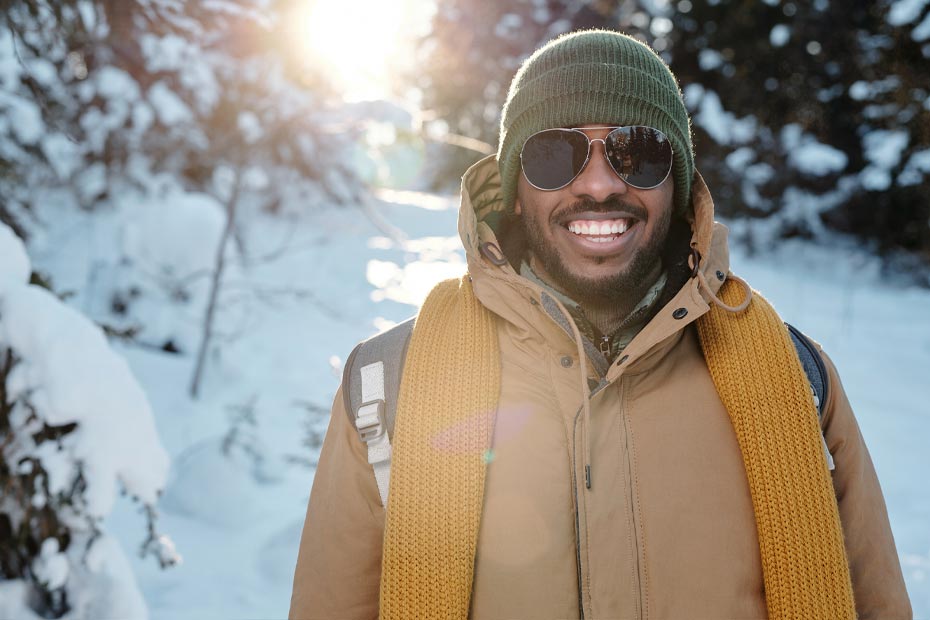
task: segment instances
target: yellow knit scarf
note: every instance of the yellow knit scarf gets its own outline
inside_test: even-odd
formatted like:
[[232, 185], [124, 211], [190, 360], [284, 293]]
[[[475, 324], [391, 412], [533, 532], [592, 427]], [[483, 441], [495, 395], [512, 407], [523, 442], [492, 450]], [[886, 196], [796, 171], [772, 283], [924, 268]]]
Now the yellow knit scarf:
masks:
[[[408, 350], [398, 403], [382, 565], [380, 618], [468, 618], [476, 546], [484, 493], [484, 478], [500, 384], [499, 352], [494, 317], [477, 300], [467, 277], [438, 284], [422, 307]], [[757, 293], [746, 310], [736, 315], [715, 307], [697, 321], [701, 343], [715, 386], [730, 416], [742, 452], [756, 518], [769, 619], [855, 619], [853, 595], [836, 501], [822, 446], [810, 387], [786, 330], [774, 309]], [[740, 287], [725, 283], [719, 297], [729, 305], [740, 301]]]
[[466, 276], [462, 281], [448, 280], [436, 286], [420, 310], [408, 349], [398, 400], [383, 551], [379, 617], [383, 619], [467, 618], [469, 609], [476, 544], [483, 503], [486, 457], [490, 448], [500, 386], [498, 337], [493, 317], [478, 301]]

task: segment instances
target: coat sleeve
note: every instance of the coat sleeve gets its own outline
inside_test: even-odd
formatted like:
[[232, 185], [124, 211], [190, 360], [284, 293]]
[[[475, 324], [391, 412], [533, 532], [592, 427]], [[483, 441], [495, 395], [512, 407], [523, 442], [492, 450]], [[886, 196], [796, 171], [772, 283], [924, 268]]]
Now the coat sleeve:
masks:
[[826, 443], [834, 459], [833, 483], [837, 498], [850, 568], [857, 613], [859, 620], [879, 619], [883, 620], [912, 619], [912, 612], [882, 493], [873, 464], [835, 367], [829, 358], [823, 354], [829, 377], [829, 392], [822, 422]]
[[367, 460], [367, 448], [347, 418], [341, 388], [336, 395], [313, 483], [299, 549], [289, 613], [290, 620], [372, 620], [378, 616], [384, 513], [373, 472]]

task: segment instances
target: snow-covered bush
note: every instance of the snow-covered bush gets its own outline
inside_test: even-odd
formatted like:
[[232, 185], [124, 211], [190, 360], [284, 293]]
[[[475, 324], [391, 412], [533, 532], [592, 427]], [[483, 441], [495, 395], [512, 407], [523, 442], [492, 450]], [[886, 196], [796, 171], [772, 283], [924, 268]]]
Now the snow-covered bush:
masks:
[[46, 220], [62, 217], [61, 206], [119, 221], [110, 231], [125, 241], [119, 252], [104, 243], [87, 256], [88, 285], [73, 283], [90, 312], [91, 318], [130, 341], [171, 352], [194, 353], [203, 361], [213, 336], [214, 311], [236, 312], [222, 291], [238, 265], [272, 253], [264, 239], [252, 241], [243, 225], [253, 213], [291, 220], [325, 204], [355, 202], [363, 191], [352, 166], [357, 131], [338, 114], [310, 68], [298, 66], [279, 35], [290, 0], [237, 0], [187, 3], [156, 0], [18, 0], [7, 3], [0, 17], [0, 213], [0, 218], [24, 238], [41, 237]]
[[0, 224], [0, 490], [0, 618], [63, 617], [87, 620], [104, 617], [145, 617], [145, 607], [121, 548], [103, 531], [102, 520], [111, 510], [119, 491], [142, 503], [150, 526], [143, 550], [155, 554], [162, 567], [178, 561], [170, 540], [156, 532], [154, 506], [166, 480], [169, 458], [160, 443], [146, 396], [123, 360], [109, 346], [100, 328], [44, 288], [30, 283], [31, 266], [23, 245], [8, 226]]

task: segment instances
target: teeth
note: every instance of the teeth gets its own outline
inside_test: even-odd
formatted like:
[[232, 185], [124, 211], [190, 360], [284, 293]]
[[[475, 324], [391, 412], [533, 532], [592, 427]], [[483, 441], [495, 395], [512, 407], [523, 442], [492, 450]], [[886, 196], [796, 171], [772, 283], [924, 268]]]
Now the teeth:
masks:
[[617, 219], [619, 220], [601, 221], [578, 220], [569, 222], [568, 227], [569, 231], [575, 234], [587, 236], [596, 241], [608, 241], [611, 239], [603, 239], [593, 237], [595, 236], [609, 236], [622, 234], [628, 230], [631, 221], [624, 219]]

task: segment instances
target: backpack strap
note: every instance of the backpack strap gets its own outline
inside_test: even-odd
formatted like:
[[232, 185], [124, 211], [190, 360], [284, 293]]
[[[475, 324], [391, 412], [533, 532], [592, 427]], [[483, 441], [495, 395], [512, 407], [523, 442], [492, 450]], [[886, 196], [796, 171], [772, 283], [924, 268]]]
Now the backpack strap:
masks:
[[816, 346], [806, 335], [792, 325], [785, 323], [798, 354], [805, 372], [813, 390], [819, 417], [822, 418], [823, 412], [829, 392], [829, 381], [826, 367], [821, 355]]
[[[818, 417], [822, 422], [823, 412], [829, 393], [829, 378], [824, 361], [816, 345], [805, 335], [792, 325], [785, 323], [813, 392]], [[829, 469], [835, 469], [834, 462], [821, 431], [822, 442]]]
[[401, 377], [407, 348], [414, 324], [413, 317], [386, 331], [360, 343], [352, 352], [345, 365], [343, 376], [343, 394], [345, 409], [351, 423], [368, 449], [368, 462], [372, 465], [383, 505], [386, 506], [388, 493], [392, 450], [391, 446]]
[[[355, 426], [361, 440], [367, 445], [369, 462], [373, 468], [383, 505], [387, 503], [390, 472], [391, 448], [400, 382], [407, 350], [414, 323], [415, 316], [359, 344], [349, 356], [343, 373], [343, 393], [345, 408], [351, 424]], [[813, 392], [818, 415], [821, 419], [829, 392], [829, 380], [825, 365], [816, 345], [805, 335], [792, 325], [785, 323]], [[822, 437], [825, 452], [830, 469], [834, 469], [834, 462]]]

